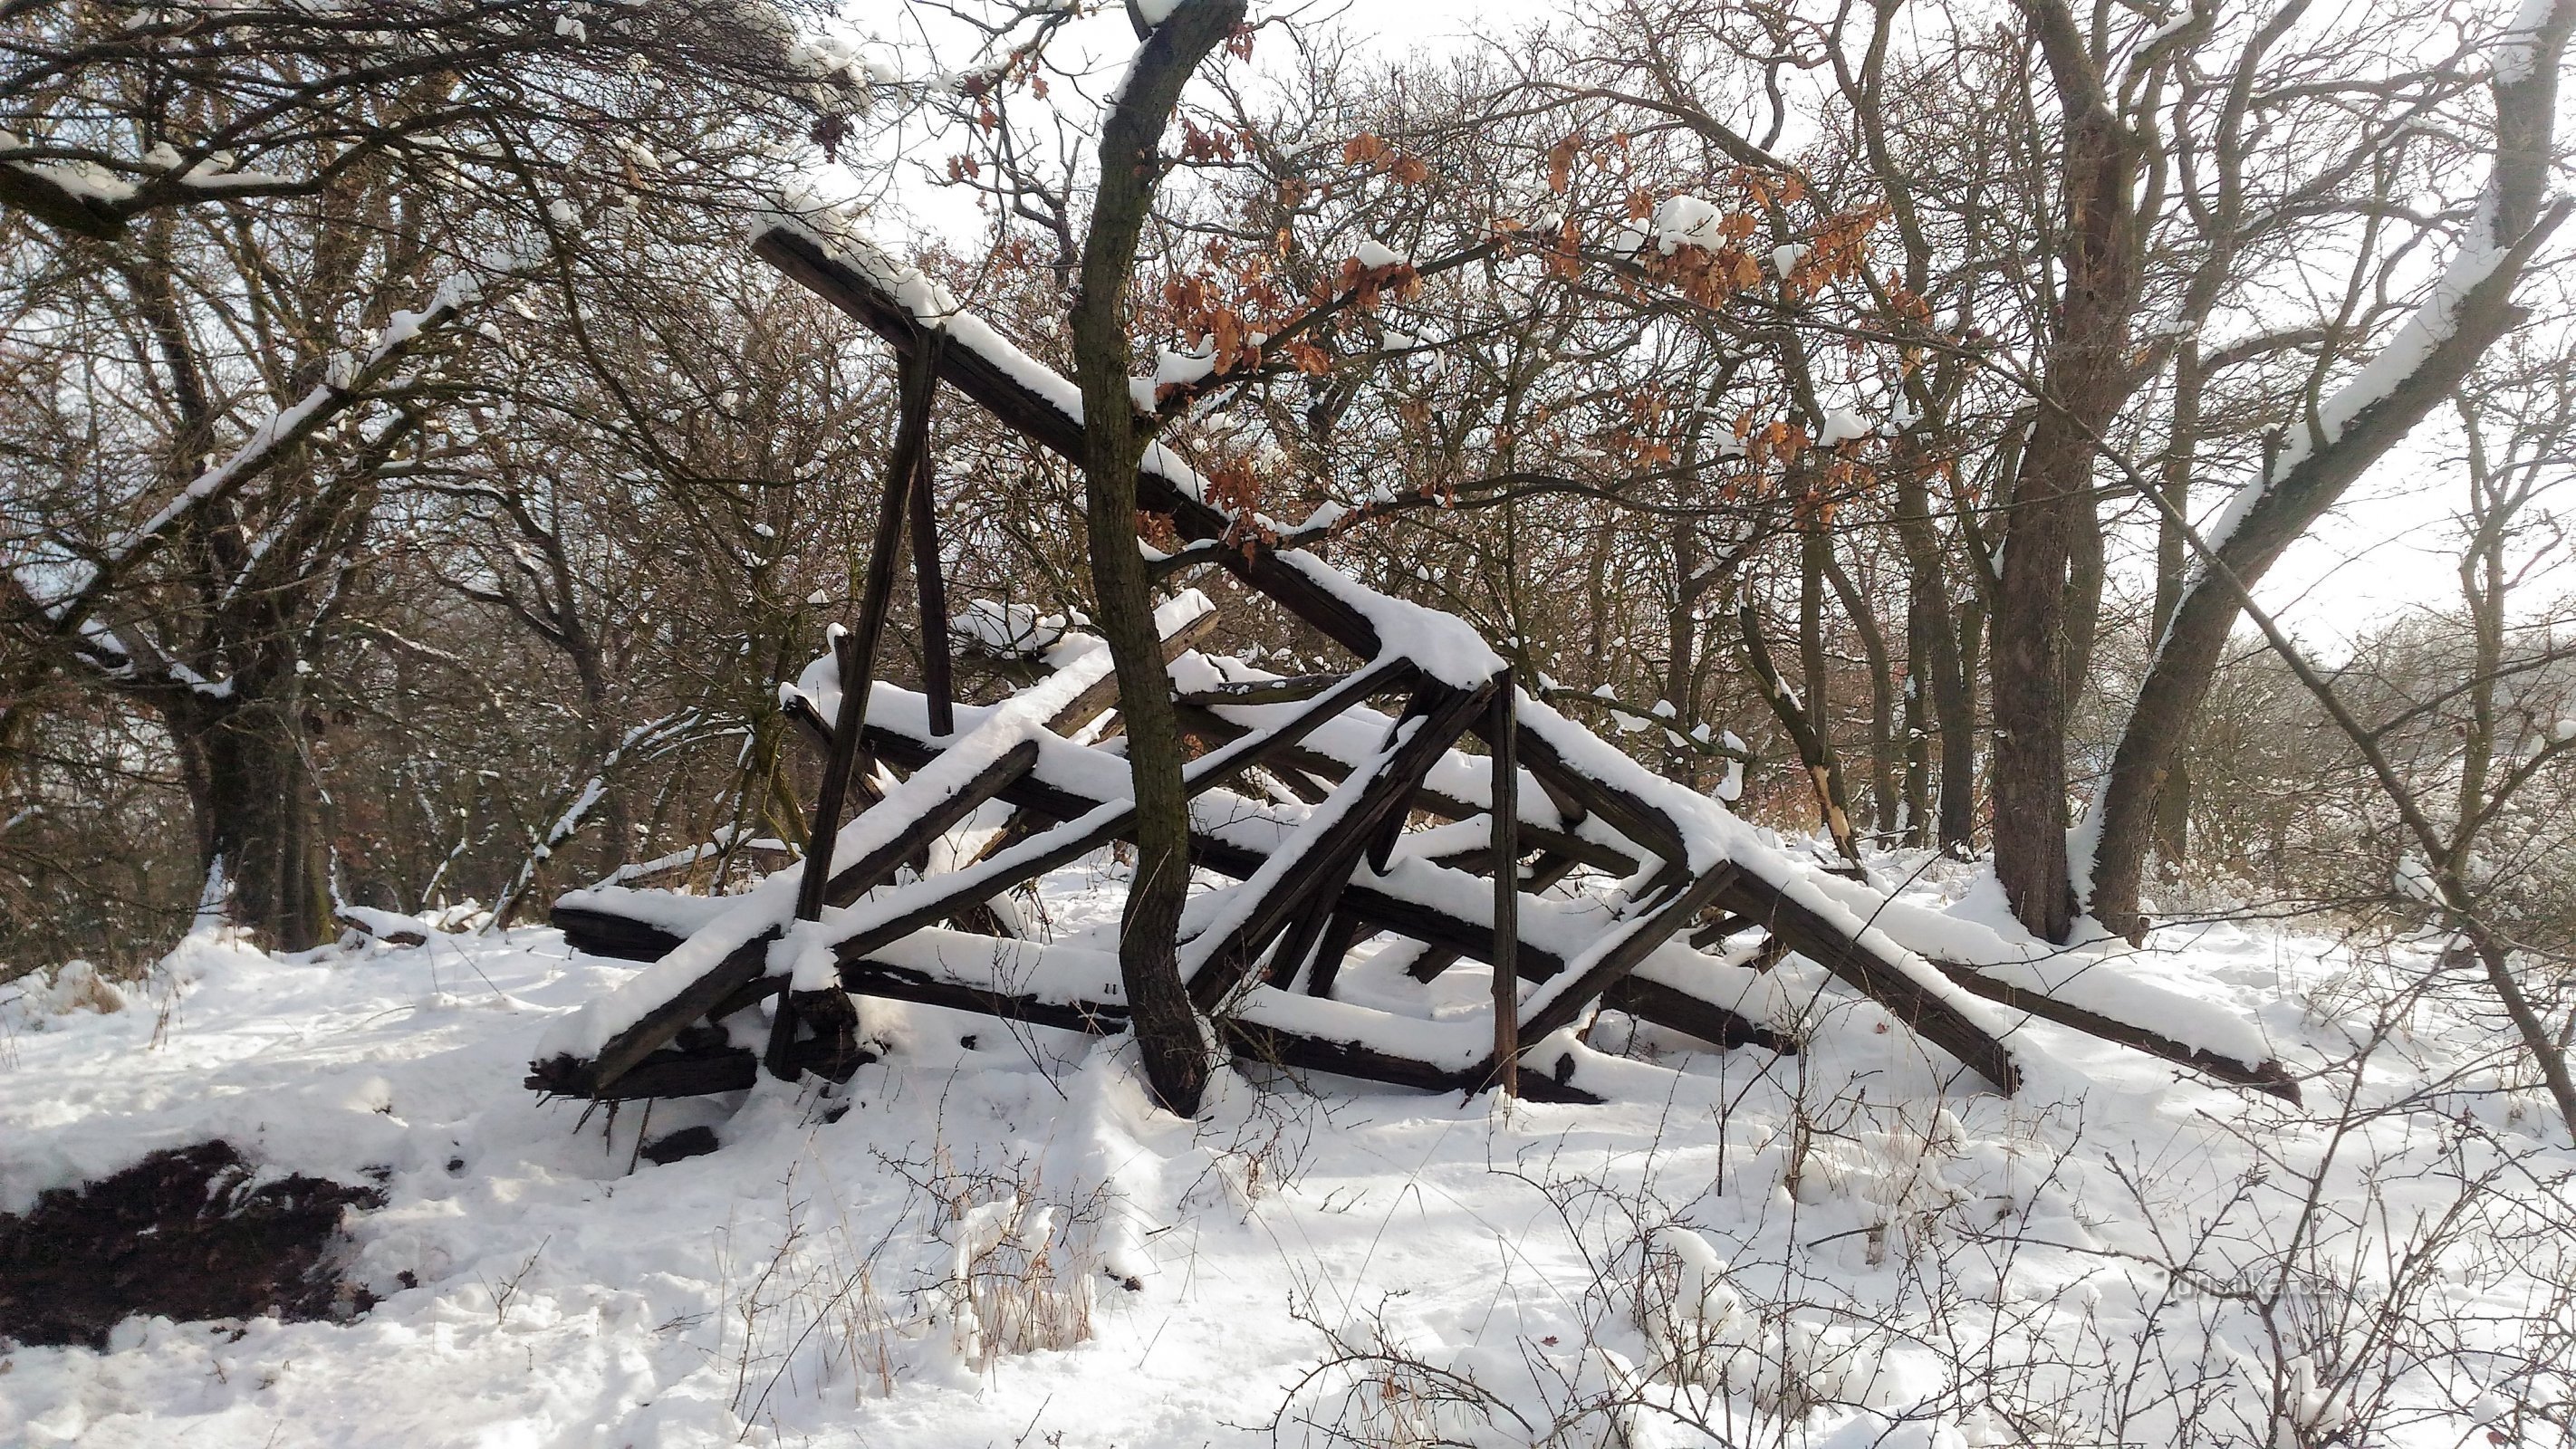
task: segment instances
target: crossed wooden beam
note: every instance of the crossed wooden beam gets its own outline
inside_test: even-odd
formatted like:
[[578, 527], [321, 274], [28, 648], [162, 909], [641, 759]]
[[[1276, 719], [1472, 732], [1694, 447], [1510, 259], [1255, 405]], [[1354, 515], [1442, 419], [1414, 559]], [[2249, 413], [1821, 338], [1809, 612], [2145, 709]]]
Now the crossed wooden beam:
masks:
[[[1685, 823], [1645, 793], [1588, 768], [1524, 715], [1532, 706], [1504, 668], [1472, 681], [1439, 676], [1380, 639], [1364, 588], [1307, 556], [1246, 536], [1169, 453], [1147, 450], [1139, 498], [1217, 564], [1362, 660], [1351, 672], [1297, 679], [1242, 678], [1175, 692], [1184, 727], [1209, 749], [1186, 768], [1193, 863], [1239, 881], [1181, 953], [1190, 992], [1236, 1052], [1286, 1065], [1432, 1088], [1517, 1087], [1530, 1096], [1590, 1101], [1574, 1050], [1523, 1076], [1523, 1056], [1601, 1003], [1717, 1044], [1797, 1048], [1780, 1025], [1739, 1015], [1704, 959], [1666, 946], [1696, 925], [1760, 926], [1777, 948], [1803, 953], [2005, 1093], [2021, 1078], [1998, 1027], [1960, 1001], [1960, 987], [2249, 1085], [2290, 1091], [2277, 1063], [2236, 1062], [1954, 966], [1938, 971], [1796, 888], [1786, 858], [1696, 855]], [[856, 630], [836, 641], [840, 700], [832, 717], [801, 693], [788, 710], [827, 753], [825, 776], [795, 916], [733, 947], [689, 982], [635, 1011], [595, 1054], [559, 1054], [532, 1065], [532, 1088], [601, 1099], [732, 1090], [768, 1071], [844, 1076], [863, 1059], [849, 993], [915, 1000], [1092, 1032], [1123, 1029], [1126, 1016], [1114, 956], [1011, 939], [984, 902], [1132, 831], [1123, 758], [1063, 737], [1116, 700], [1104, 650], [1055, 685], [1043, 720], [997, 707], [960, 732], [943, 636], [920, 695], [869, 678], [908, 521], [925, 621], [944, 618], [929, 509], [927, 423], [935, 388], [948, 385], [1042, 447], [1080, 459], [1079, 395], [871, 246], [782, 219], [756, 239], [753, 250], [886, 340], [904, 366], [901, 419]], [[1361, 938], [1382, 931], [1421, 943], [1411, 972], [1427, 981], [1461, 958], [1495, 967], [1490, 1037], [1334, 999], [1341, 961]], [[662, 959], [723, 908], [606, 890], [568, 895], [554, 915], [577, 948], [632, 959]], [[899, 869], [991, 801], [1010, 806], [1014, 824], [987, 853], [940, 874], [898, 881]], [[834, 859], [840, 802], [863, 757], [914, 772], [866, 810], [871, 844], [846, 861]], [[1586, 866], [1642, 881], [1612, 913], [1568, 929], [1569, 910], [1539, 893]], [[837, 980], [793, 982], [770, 958], [788, 932], [826, 931]], [[1415, 814], [1488, 825], [1481, 841], [1436, 857], [1408, 846], [1404, 826]], [[781, 996], [765, 1052], [736, 1047], [717, 1024], [771, 996]], [[1293, 810], [1229, 788], [1256, 770], [1286, 783], [1307, 804]], [[1166, 658], [1186, 652], [1213, 617], [1204, 610], [1171, 623]], [[1402, 696], [1392, 719], [1367, 703]]]

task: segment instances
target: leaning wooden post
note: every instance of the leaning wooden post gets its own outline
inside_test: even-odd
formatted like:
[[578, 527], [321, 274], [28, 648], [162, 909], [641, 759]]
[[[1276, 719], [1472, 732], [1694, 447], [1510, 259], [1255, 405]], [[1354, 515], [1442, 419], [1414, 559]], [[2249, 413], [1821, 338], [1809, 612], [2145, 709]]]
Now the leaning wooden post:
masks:
[[863, 585], [856, 630], [844, 637], [839, 657], [842, 689], [832, 743], [820, 789], [795, 913], [798, 920], [818, 920], [832, 872], [831, 853], [865, 718], [875, 656], [888, 609], [896, 567], [904, 541], [904, 523], [926, 437], [928, 418], [937, 383], [935, 354], [940, 333], [933, 333], [905, 360], [901, 372], [900, 420]]
[[[918, 452], [911, 498], [912, 549], [922, 630], [923, 674], [929, 729], [936, 736], [952, 735], [955, 729], [952, 654], [949, 640], [942, 560], [935, 529], [932, 455], [926, 441]], [[924, 342], [925, 349], [933, 354], [927, 364], [936, 373], [936, 352], [947, 334], [936, 331]]]
[[1492, 754], [1491, 855], [1494, 867], [1494, 936], [1492, 956], [1496, 1086], [1508, 1099], [1517, 1092], [1516, 1064], [1519, 1047], [1517, 948], [1518, 943], [1519, 853], [1517, 809], [1516, 688], [1511, 670], [1504, 670], [1490, 706], [1488, 738]]
[[[835, 642], [842, 691], [800, 878], [794, 917], [802, 921], [819, 920], [833, 872], [833, 847], [855, 763], [871, 690], [874, 659], [886, 616], [920, 458], [926, 450], [927, 424], [937, 385], [937, 348], [944, 334], [933, 332], [902, 362], [899, 424], [862, 589], [856, 628]], [[796, 1077], [791, 1058], [801, 1013], [792, 993], [781, 997], [764, 1060], [774, 1076]]]

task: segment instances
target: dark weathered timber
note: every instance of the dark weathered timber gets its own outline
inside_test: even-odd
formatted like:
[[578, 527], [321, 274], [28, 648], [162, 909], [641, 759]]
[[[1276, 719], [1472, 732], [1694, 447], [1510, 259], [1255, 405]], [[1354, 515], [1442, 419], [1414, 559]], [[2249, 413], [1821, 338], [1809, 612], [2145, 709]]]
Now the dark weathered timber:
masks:
[[683, 939], [656, 925], [612, 912], [557, 903], [549, 913], [550, 923], [564, 933], [567, 944], [580, 953], [611, 959], [637, 961], [656, 961], [680, 944]]
[[[1578, 863], [1567, 856], [1543, 853], [1528, 871], [1519, 888], [1519, 894], [1537, 896], [1559, 883], [1575, 869]], [[1407, 966], [1407, 972], [1417, 981], [1428, 982], [1434, 980], [1460, 959], [1458, 951], [1434, 947], [1426, 950]], [[1453, 868], [1474, 869], [1472, 865], [1460, 864]], [[1553, 975], [1553, 967], [1546, 974]], [[1490, 855], [1490, 846], [1484, 854]]]
[[[1760, 1027], [1724, 1007], [1631, 975], [1613, 984], [1603, 995], [1604, 1004], [1659, 1025], [1720, 1045], [1751, 1044], [1783, 1052], [1797, 1049], [1794, 1040]], [[1492, 943], [1487, 924], [1462, 920], [1359, 882], [1344, 890], [1340, 908], [1365, 932], [1383, 931], [1423, 942], [1450, 957], [1483, 960]], [[558, 908], [556, 920], [569, 931], [579, 926], [596, 945], [576, 941], [577, 948], [626, 959], [655, 960], [680, 944], [682, 939], [649, 925], [597, 910]], [[1240, 879], [1252, 874], [1267, 856], [1203, 836], [1196, 838], [1194, 863]], [[1534, 982], [1549, 980], [1564, 968], [1560, 956], [1523, 941], [1517, 950], [1519, 978]], [[776, 992], [778, 979], [753, 980], [709, 1009], [709, 1018], [720, 1020]], [[844, 973], [844, 989], [873, 995], [866, 977]], [[1033, 1006], [1023, 1018], [1070, 1026], [1074, 1023], [1041, 1016]], [[1523, 1094], [1544, 1101], [1533, 1088]], [[1337, 967], [1348, 946], [1331, 963]], [[943, 998], [933, 1004], [960, 1004]]]
[[2042, 994], [1995, 981], [1971, 967], [1937, 960], [1932, 963], [1962, 988], [1999, 1004], [2179, 1064], [2231, 1084], [2252, 1088], [2296, 1103], [2301, 1100], [2299, 1087], [2279, 1061], [2248, 1062], [2193, 1047], [2140, 1026], [2121, 1022]]
[[841, 984], [847, 992], [979, 1012], [1007, 1019], [1101, 1035], [1126, 1029], [1129, 1020], [1124, 1003], [1046, 997], [980, 987], [868, 957], [841, 964]]
[[[837, 949], [843, 961], [866, 955], [879, 947], [952, 914], [960, 902], [1036, 876], [1123, 836], [1134, 820], [1133, 804], [1125, 801], [1100, 803], [1080, 811], [1077, 818], [988, 859], [981, 867], [928, 882], [905, 912], [842, 941]], [[1184, 770], [1184, 791], [1192, 798], [1267, 760], [1273, 751], [1288, 747], [1390, 678], [1411, 674], [1412, 665], [1394, 659], [1370, 665], [1287, 720], [1255, 736], [1244, 738], [1191, 762]]]
[[607, 1087], [654, 1050], [662, 1047], [738, 989], [765, 975], [768, 947], [782, 935], [775, 927], [736, 948], [687, 986], [644, 1014], [638, 1021], [611, 1039], [589, 1066], [596, 1087]]
[[[1461, 958], [1488, 961], [1492, 936], [1485, 924], [1467, 922], [1359, 881], [1344, 887], [1339, 903], [1368, 931], [1385, 931], [1425, 943], [1424, 959], [1438, 958], [1440, 970]], [[1624, 982], [1614, 985], [1604, 1000], [1645, 1020], [1724, 1045], [1736, 1040], [1787, 1050], [1786, 1040], [1726, 1009], [1671, 989]], [[1242, 880], [1258, 870], [1267, 855], [1194, 831], [1193, 864]], [[1005, 791], [1004, 799], [1051, 819], [1072, 819], [1101, 803], [1025, 780], [1017, 793]], [[1517, 973], [1522, 980], [1545, 982], [1564, 967], [1560, 956], [1525, 942], [1519, 943]], [[1541, 856], [1523, 890], [1534, 895], [1560, 882], [1581, 863], [1567, 856]], [[899, 764], [909, 764], [914, 750], [925, 761], [932, 752], [922, 742], [889, 733], [869, 735], [869, 746]], [[1228, 725], [1229, 738], [1240, 736], [1240, 727]], [[1674, 1008], [1674, 1000], [1692, 1003], [1688, 1008]]]
[[1384, 827], [1402, 824], [1402, 807], [1414, 794], [1422, 776], [1484, 707], [1494, 685], [1476, 690], [1456, 690], [1424, 680], [1418, 708], [1394, 728], [1412, 727], [1346, 812], [1321, 829], [1299, 830], [1285, 847], [1296, 860], [1214, 948], [1188, 984], [1192, 998], [1202, 1011], [1213, 1011], [1248, 974], [1260, 953], [1300, 907], [1321, 914], [1343, 895], [1354, 865]]
[[1346, 676], [1341, 674], [1320, 674], [1287, 678], [1225, 682], [1195, 690], [1177, 692], [1175, 698], [1178, 703], [1200, 706], [1266, 704], [1298, 701], [1310, 698], [1333, 686]]
[[1358, 914], [1346, 907], [1336, 906], [1315, 950], [1313, 961], [1305, 982], [1307, 994], [1329, 999], [1333, 994], [1341, 965], [1368, 928]]
[[1532, 1042], [1571, 1023], [1592, 999], [1600, 996], [1698, 914], [1703, 907], [1725, 890], [1739, 873], [1734, 864], [1722, 862], [1694, 878], [1686, 887], [1640, 918], [1624, 924], [1615, 943], [1582, 971], [1575, 981], [1518, 1022], [1520, 1039]]
[[[565, 1055], [532, 1064], [526, 1086], [557, 1095], [611, 1101], [712, 1094], [754, 1086], [762, 1062], [752, 1051], [730, 1045], [725, 1032], [700, 1023], [681, 1032], [672, 1043], [653, 1052], [611, 1082], [597, 1082], [590, 1065]], [[840, 1079], [875, 1056], [861, 1049], [842, 1062], [826, 1062], [811, 1042], [799, 1044], [792, 1071], [836, 1069]]]
[[[1150, 451], [1138, 467], [1138, 500], [1147, 510], [1168, 515], [1184, 540], [1228, 543], [1210, 553], [1211, 558], [1364, 660], [1377, 656], [1381, 644], [1372, 625], [1358, 610], [1309, 577], [1288, 558], [1258, 538], [1234, 539], [1234, 518], [1195, 496], [1195, 481], [1168, 476]], [[865, 273], [834, 257], [802, 228], [780, 224], [763, 233], [753, 244], [754, 252], [879, 335], [901, 355], [913, 353], [930, 329]], [[1082, 423], [1005, 368], [981, 356], [973, 347], [947, 347], [938, 361], [940, 377], [1014, 430], [1079, 465], [1085, 458]]]
[[1558, 800], [1573, 800], [1582, 809], [1567, 813], [1572, 820], [1586, 811], [1645, 850], [1676, 866], [1688, 859], [1679, 828], [1660, 811], [1626, 791], [1588, 776], [1563, 758], [1551, 744], [1526, 725], [1517, 726], [1514, 743], [1522, 765]]
[[[1048, 719], [1046, 727], [1059, 733], [1066, 733], [1076, 729], [1114, 706], [1118, 699], [1119, 687], [1115, 674], [1111, 672], [1103, 675]], [[1202, 642], [1213, 633], [1219, 621], [1215, 610], [1210, 609], [1193, 617], [1162, 639], [1163, 658], [1167, 665]]]
[[845, 792], [859, 747], [878, 646], [888, 612], [910, 496], [919, 485], [915, 476], [927, 446], [927, 429], [937, 387], [937, 363], [944, 350], [944, 334], [930, 339], [926, 348], [903, 367], [901, 413], [863, 583], [857, 627], [838, 642], [840, 700], [808, 840], [811, 844], [798, 891], [796, 919], [818, 919], [833, 869], [830, 844], [840, 824]]
[[[1329, 797], [1331, 787], [1303, 771], [1288, 767], [1283, 763], [1268, 768], [1263, 772], [1303, 804], [1316, 805]], [[1195, 734], [1185, 724], [1184, 734]]]
[[1520, 854], [1518, 827], [1518, 772], [1515, 747], [1517, 733], [1516, 690], [1511, 672], [1505, 671], [1489, 705], [1486, 732], [1492, 750], [1490, 844], [1494, 884], [1492, 1001], [1497, 1088], [1507, 1096], [1517, 1094], [1517, 1062], [1519, 1053], [1517, 956], [1519, 943]]
[[748, 1049], [727, 1047], [703, 1051], [660, 1050], [652, 1053], [611, 1083], [597, 1083], [587, 1065], [565, 1056], [533, 1065], [525, 1083], [529, 1088], [556, 1095], [610, 1102], [653, 1098], [708, 1095], [748, 1089], [757, 1083], [761, 1057]]
[[1031, 770], [1039, 757], [1037, 741], [1023, 739], [985, 765], [956, 792], [937, 801], [912, 823], [831, 877], [824, 897], [827, 905], [845, 906], [892, 877], [896, 869], [963, 821]]
[[1304, 908], [1291, 914], [1269, 955], [1263, 979], [1271, 985], [1289, 985], [1300, 968], [1317, 949], [1324, 935], [1344, 914], [1334, 905], [1349, 879], [1346, 871], [1339, 882], [1316, 881]]
[[[1639, 863], [1635, 857], [1577, 835], [1534, 825], [1524, 819], [1519, 828], [1525, 843], [1557, 851], [1616, 876], [1634, 873]], [[1207, 709], [1183, 704], [1176, 708], [1183, 731], [1203, 740], [1223, 743], [1249, 734], [1252, 728], [1227, 720]], [[1351, 767], [1340, 759], [1306, 747], [1293, 747], [1275, 756], [1283, 769], [1335, 783], [1347, 778]], [[1447, 821], [1465, 820], [1485, 813], [1484, 807], [1424, 784], [1418, 788], [1408, 807]], [[1578, 819], [1582, 813], [1579, 808], [1571, 813]]]
[[[1411, 812], [1391, 809], [1370, 834], [1365, 844], [1365, 858], [1371, 872], [1382, 874], [1389, 866]], [[1426, 679], [1416, 690], [1388, 731], [1389, 740], [1401, 734], [1408, 723], [1427, 718], [1438, 703], [1452, 692], [1446, 687]], [[1424, 761], [1421, 773], [1425, 775], [1438, 759], [1436, 755]], [[1413, 789], [1418, 790], [1422, 782], [1418, 777], [1413, 783]]]
[[[1231, 1048], [1241, 1056], [1290, 1069], [1318, 1071], [1429, 1091], [1475, 1091], [1486, 1085], [1491, 1073], [1487, 1066], [1460, 1071], [1358, 1045], [1272, 1028], [1235, 1018], [1219, 1023]], [[1533, 1077], [1525, 1094], [1533, 1100], [1597, 1105], [1602, 1099], [1581, 1089], [1546, 1078]]]
[[949, 632], [942, 552], [937, 537], [935, 514], [935, 472], [928, 446], [920, 450], [910, 502], [912, 546], [919, 616], [922, 621], [923, 678], [930, 731], [941, 737], [955, 733], [953, 650]]
[[1755, 1046], [1782, 1054], [1795, 1054], [1801, 1046], [1796, 1037], [1751, 1023], [1740, 1015], [1632, 972], [1601, 994], [1604, 1005], [1652, 1024], [1679, 1031], [1721, 1048]]
[[[840, 696], [818, 792], [794, 912], [797, 921], [815, 921], [826, 904], [833, 877], [833, 847], [858, 753], [878, 647], [889, 608], [905, 522], [915, 494], [925, 490], [928, 427], [937, 389], [937, 360], [944, 349], [944, 335], [933, 337], [901, 367], [900, 416], [863, 583], [856, 629], [836, 642]], [[835, 1007], [824, 998], [805, 1000], [792, 993], [781, 999], [764, 1059], [774, 1074], [792, 1078], [800, 1025], [809, 1008], [826, 1013], [815, 1021], [818, 1040], [836, 1040], [845, 1030], [836, 1017], [847, 1013], [846, 1001]]]
[[[855, 1005], [842, 989], [829, 988], [815, 991], [787, 991], [782, 995], [763, 1057], [764, 1066], [778, 1079], [794, 1081], [810, 1070], [833, 1081], [845, 1081], [858, 1065], [873, 1058], [859, 1047], [856, 1034], [858, 1021]], [[811, 1035], [778, 1029], [777, 1023], [793, 1023]]]
[[1695, 929], [1688, 939], [1693, 948], [1704, 950], [1719, 944], [1728, 938], [1748, 930], [1759, 928], [1761, 923], [1730, 911], [1713, 922]]
[[2008, 1096], [2017, 1089], [2021, 1075], [2006, 1047], [1892, 963], [1882, 961], [1851, 936], [1749, 872], [1741, 872], [1720, 899], [1727, 908], [1764, 926], [1773, 936], [1881, 1004], [1911, 1030], [1952, 1054]]
[[[1460, 958], [1487, 961], [1493, 947], [1489, 923], [1464, 921], [1359, 881], [1344, 888], [1340, 901], [1370, 932], [1382, 930], [1423, 942], [1442, 967]], [[582, 949], [634, 959], [654, 959], [677, 942], [652, 928], [616, 919], [590, 920], [585, 912], [559, 910], [557, 921]], [[999, 797], [1038, 818], [1058, 822], [1080, 818], [1106, 802], [1052, 785], [1031, 775], [1014, 782]], [[1672, 1019], [1652, 1000], [1638, 1004], [1635, 1015], [1711, 1041], [1732, 1032], [1754, 1041], [1762, 1029], [1710, 1004]], [[1258, 870], [1267, 855], [1200, 832], [1192, 833], [1193, 864], [1243, 880]], [[939, 744], [878, 726], [871, 726], [863, 740], [870, 752], [901, 768], [918, 768], [938, 756]], [[1522, 941], [1517, 974], [1524, 980], [1545, 981], [1563, 968], [1556, 954]], [[1572, 858], [1542, 856], [1525, 889], [1534, 893], [1555, 884], [1578, 865]], [[1229, 742], [1249, 732], [1228, 722], [1215, 721]], [[1461, 817], [1482, 812], [1460, 800], [1452, 804]], [[1711, 1027], [1709, 1013], [1717, 1012], [1736, 1026]], [[1325, 761], [1333, 771], [1347, 776], [1347, 766]], [[1417, 792], [1413, 802], [1417, 808], [1431, 792]], [[1272, 756], [1284, 759], [1294, 744]], [[1627, 857], [1617, 857], [1622, 866], [1634, 865]], [[1568, 844], [1589, 845], [1565, 836]], [[1557, 834], [1545, 832], [1543, 844]]]

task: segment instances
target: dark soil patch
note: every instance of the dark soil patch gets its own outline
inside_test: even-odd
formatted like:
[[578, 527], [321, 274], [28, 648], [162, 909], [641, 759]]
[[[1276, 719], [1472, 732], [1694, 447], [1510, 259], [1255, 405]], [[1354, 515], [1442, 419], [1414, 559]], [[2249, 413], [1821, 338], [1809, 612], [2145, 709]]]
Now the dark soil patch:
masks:
[[373, 1296], [341, 1284], [323, 1259], [346, 1208], [382, 1206], [382, 1192], [299, 1175], [252, 1184], [252, 1169], [227, 1142], [214, 1141], [153, 1154], [130, 1168], [79, 1188], [47, 1191], [25, 1217], [0, 1215], [0, 1336], [28, 1345], [80, 1344], [103, 1349], [113, 1325], [134, 1314], [156, 1314], [183, 1321], [247, 1317], [273, 1312], [290, 1321], [347, 1317], [371, 1305]]

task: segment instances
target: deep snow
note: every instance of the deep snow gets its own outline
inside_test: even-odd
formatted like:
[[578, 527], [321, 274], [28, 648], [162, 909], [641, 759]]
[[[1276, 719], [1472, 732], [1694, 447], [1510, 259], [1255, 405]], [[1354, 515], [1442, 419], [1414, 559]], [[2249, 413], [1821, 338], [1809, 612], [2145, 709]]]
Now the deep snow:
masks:
[[[354, 1180], [386, 1167], [387, 1207], [350, 1217], [347, 1272], [385, 1298], [355, 1324], [127, 1322], [107, 1352], [21, 1347], [0, 1360], [0, 1443], [40, 1445], [1123, 1445], [1136, 1449], [1260, 1442], [1694, 1443], [2163, 1443], [2273, 1440], [2286, 1413], [2320, 1436], [2372, 1402], [2337, 1385], [2342, 1361], [2390, 1364], [2392, 1415], [2370, 1441], [2456, 1444], [2565, 1385], [2527, 1370], [2546, 1330], [2511, 1316], [2564, 1262], [2565, 1152], [2537, 1098], [2497, 1090], [2491, 1067], [2436, 1081], [2488, 1048], [2483, 1025], [2437, 1000], [2410, 1009], [2360, 1074], [2326, 1069], [2304, 1108], [2202, 1084], [2159, 1062], [2036, 1023], [2014, 1039], [2035, 1070], [2021, 1098], [1939, 1090], [1956, 1066], [1792, 958], [1783, 979], [1811, 1000], [1807, 1054], [1705, 1053], [1610, 1017], [1592, 1039], [1682, 1067], [1659, 1099], [1562, 1108], [1226, 1075], [1197, 1123], [1154, 1114], [1120, 1046], [928, 1007], [866, 1003], [866, 1030], [892, 1048], [832, 1101], [774, 1082], [738, 1098], [658, 1105], [649, 1134], [712, 1123], [723, 1148], [672, 1165], [635, 1164], [640, 1104], [607, 1122], [519, 1085], [542, 1032], [638, 969], [572, 954], [550, 930], [270, 957], [201, 933], [123, 996], [0, 987], [0, 1212], [169, 1146], [223, 1136], [264, 1167]], [[2295, 1069], [2325, 1070], [2369, 1024], [2367, 982], [2423, 976], [2423, 952], [2357, 953], [2322, 939], [2228, 923], [2168, 931], [2149, 958], [2166, 986], [2246, 1013]], [[2408, 1320], [2478, 1350], [2432, 1359], [2332, 1315], [2344, 1284], [2386, 1297], [2392, 1242], [2502, 1169], [2430, 1279], [2396, 1277]], [[1114, 866], [1099, 858], [1048, 878], [1044, 909], [1059, 940], [1100, 940], [1115, 918]], [[1462, 964], [1434, 992], [1460, 1016], [1484, 999], [1484, 972]], [[1933, 907], [1970, 886], [1963, 871], [1931, 866], [1908, 898]], [[2266, 1282], [2284, 1289], [2269, 1319], [2230, 1294]], [[2336, 1138], [2344, 1096], [2388, 1111]], [[1363, 962], [1346, 990], [1375, 1001]]]

